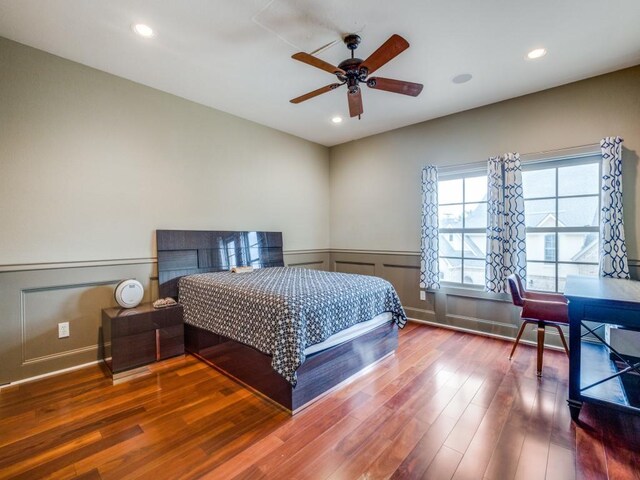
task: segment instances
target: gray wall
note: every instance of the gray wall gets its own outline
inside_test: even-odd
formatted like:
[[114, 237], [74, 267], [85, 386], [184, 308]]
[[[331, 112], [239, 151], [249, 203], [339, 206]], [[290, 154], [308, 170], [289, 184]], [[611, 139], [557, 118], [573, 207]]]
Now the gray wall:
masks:
[[[282, 230], [287, 261], [313, 267], [328, 265], [328, 254], [306, 252], [326, 251], [329, 246], [329, 153], [327, 148], [52, 55], [0, 38], [0, 294], [0, 384], [96, 360], [100, 309], [112, 305], [112, 288], [121, 278], [138, 278], [147, 288], [147, 300], [157, 297], [157, 287], [151, 280], [155, 270], [155, 229]], [[57, 339], [57, 322], [70, 321], [71, 337]]]
[[423, 165], [432, 164], [441, 166], [483, 161], [492, 155], [516, 150], [522, 154], [596, 143], [605, 136], [620, 135], [625, 139], [624, 183], [626, 228], [630, 258], [640, 259], [640, 226], [637, 207], [640, 182], [638, 155], [640, 151], [640, 66], [407, 127], [344, 144], [331, 148], [331, 249], [349, 249], [418, 252], [420, 236], [420, 172]]
[[[623, 137], [625, 224], [632, 273], [637, 278], [640, 265], [640, 234], [639, 209], [640, 181], [638, 155], [640, 151], [640, 66], [388, 132], [331, 148], [331, 263], [335, 270], [365, 272], [387, 277], [397, 288], [410, 316], [417, 319], [507, 337], [515, 336], [519, 323], [516, 310], [510, 306], [506, 297], [467, 289], [443, 288], [437, 292], [427, 292], [425, 300], [419, 300], [420, 170], [426, 164], [445, 166], [482, 161], [492, 155], [513, 151], [523, 154], [597, 143], [603, 136], [618, 135]], [[557, 335], [549, 332], [549, 344], [559, 345]]]
[[283, 231], [286, 251], [329, 247], [329, 169], [327, 148], [106, 73], [0, 38], [0, 163], [2, 167], [0, 178], [0, 221], [4, 234], [0, 236], [0, 265], [130, 258], [154, 258], [154, 229], [175, 228]]

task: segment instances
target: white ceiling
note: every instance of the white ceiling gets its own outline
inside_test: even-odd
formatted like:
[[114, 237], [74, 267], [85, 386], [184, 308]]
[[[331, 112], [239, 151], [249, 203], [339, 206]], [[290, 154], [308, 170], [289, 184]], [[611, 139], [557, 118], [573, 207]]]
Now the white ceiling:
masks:
[[[640, 63], [640, 0], [403, 0], [394, 2], [373, 0], [0, 0], [0, 35], [52, 53], [328, 146], [479, 106], [556, 86]], [[299, 50], [310, 52], [350, 32], [358, 32], [364, 39], [356, 55], [364, 59], [394, 32], [407, 38], [412, 47], [376, 72], [380, 76], [423, 83], [426, 87], [418, 98], [363, 88], [364, 115], [361, 120], [349, 119], [345, 87], [294, 106], [289, 99], [336, 81], [334, 76], [289, 58]], [[318, 55], [334, 65], [348, 57], [348, 51], [341, 42]], [[143, 39], [131, 32], [132, 23], [148, 23], [156, 32], [154, 39]], [[536, 61], [524, 60], [526, 53], [536, 47], [546, 47], [549, 55]], [[450, 79], [461, 73], [473, 73], [473, 79], [465, 84], [453, 84]], [[345, 117], [344, 123], [335, 126], [329, 120], [336, 114]]]

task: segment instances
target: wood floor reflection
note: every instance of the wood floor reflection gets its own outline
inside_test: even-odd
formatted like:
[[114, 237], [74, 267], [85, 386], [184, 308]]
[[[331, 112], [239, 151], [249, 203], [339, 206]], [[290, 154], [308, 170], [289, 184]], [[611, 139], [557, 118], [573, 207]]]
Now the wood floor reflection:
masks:
[[560, 352], [545, 352], [544, 378], [535, 377], [535, 349], [522, 345], [511, 362], [507, 358], [511, 344], [507, 342], [410, 323], [401, 333], [398, 352], [351, 383], [326, 397], [293, 418], [190, 356], [157, 364], [149, 375], [114, 386], [99, 367], [92, 367], [26, 384], [8, 387], [0, 391], [0, 478], [167, 479], [190, 478], [226, 479], [287, 478], [332, 479], [379, 478], [485, 479], [640, 479], [640, 418], [584, 407], [578, 427], [571, 422], [566, 402], [568, 359]]

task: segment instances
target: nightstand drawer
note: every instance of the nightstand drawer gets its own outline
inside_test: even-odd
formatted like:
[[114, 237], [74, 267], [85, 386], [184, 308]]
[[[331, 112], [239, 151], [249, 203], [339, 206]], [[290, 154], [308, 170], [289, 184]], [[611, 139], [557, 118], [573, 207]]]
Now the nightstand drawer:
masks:
[[155, 331], [148, 331], [132, 335], [112, 339], [111, 348], [111, 369], [113, 373], [117, 373], [126, 370], [151, 363], [156, 361], [156, 336]]
[[164, 359], [178, 355], [184, 354], [184, 327], [181, 323], [181, 325], [164, 328], [158, 330], [159, 349], [158, 351], [159, 359]]
[[178, 306], [148, 311], [147, 309], [139, 310], [135, 308], [126, 310], [122, 309], [116, 316], [111, 318], [111, 333], [112, 337], [126, 336], [139, 333], [177, 325], [182, 325], [183, 321], [183, 306]]
[[181, 305], [174, 307], [168, 307], [161, 309], [155, 310], [152, 320], [155, 329], [159, 329], [177, 326], [183, 326], [183, 307]]

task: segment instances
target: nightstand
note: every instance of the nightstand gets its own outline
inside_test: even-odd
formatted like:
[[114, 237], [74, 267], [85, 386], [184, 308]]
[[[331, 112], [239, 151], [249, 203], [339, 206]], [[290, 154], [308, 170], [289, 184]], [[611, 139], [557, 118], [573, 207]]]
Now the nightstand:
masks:
[[102, 330], [105, 362], [114, 377], [119, 373], [171, 357], [184, 354], [184, 340], [183, 307], [179, 304], [174, 306], [156, 309], [149, 302], [129, 309], [115, 307], [102, 310]]

